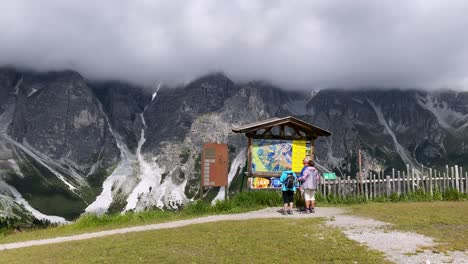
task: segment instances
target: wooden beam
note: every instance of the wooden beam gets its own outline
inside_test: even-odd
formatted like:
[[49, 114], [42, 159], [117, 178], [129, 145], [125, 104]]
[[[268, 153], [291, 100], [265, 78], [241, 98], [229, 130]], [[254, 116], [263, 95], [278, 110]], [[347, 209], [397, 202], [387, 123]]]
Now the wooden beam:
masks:
[[260, 135], [253, 135], [252, 138], [257, 139], [286, 139], [284, 140], [293, 139], [307, 139], [310, 137], [304, 136], [287, 136], [269, 135], [264, 135], [266, 136]]
[[247, 166], [247, 170], [249, 173], [250, 175], [252, 172], [252, 137], [248, 137], [248, 149]]

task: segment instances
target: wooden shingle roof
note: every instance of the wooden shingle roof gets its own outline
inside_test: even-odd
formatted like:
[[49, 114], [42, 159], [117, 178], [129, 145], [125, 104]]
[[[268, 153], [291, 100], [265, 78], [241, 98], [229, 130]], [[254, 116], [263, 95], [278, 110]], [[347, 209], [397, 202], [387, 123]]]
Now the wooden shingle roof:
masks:
[[326, 130], [310, 124], [297, 118], [290, 116], [279, 118], [277, 117], [245, 125], [238, 127], [233, 128], [232, 131], [236, 133], [249, 133], [254, 132], [261, 129], [265, 129], [276, 126], [281, 125], [289, 125], [300, 129], [308, 134], [312, 134], [318, 136], [330, 136], [332, 133]]

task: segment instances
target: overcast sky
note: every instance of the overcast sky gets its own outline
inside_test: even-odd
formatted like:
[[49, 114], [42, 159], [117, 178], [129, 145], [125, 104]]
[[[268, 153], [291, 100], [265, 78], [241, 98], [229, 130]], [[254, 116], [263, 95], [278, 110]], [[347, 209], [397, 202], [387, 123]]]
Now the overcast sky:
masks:
[[377, 86], [384, 87], [448, 87], [468, 90], [468, 1], [446, 0], [359, 1], [307, 0], [302, 1], [288, 0], [283, 1], [227, 0], [187, 1], [89, 0], [0, 0], [0, 65], [9, 64], [31, 67], [38, 70], [75, 69], [88, 78], [128, 80], [142, 84], [158, 82], [185, 82], [212, 71], [222, 71], [235, 80], [267, 80], [284, 87], [311, 89], [333, 87]]

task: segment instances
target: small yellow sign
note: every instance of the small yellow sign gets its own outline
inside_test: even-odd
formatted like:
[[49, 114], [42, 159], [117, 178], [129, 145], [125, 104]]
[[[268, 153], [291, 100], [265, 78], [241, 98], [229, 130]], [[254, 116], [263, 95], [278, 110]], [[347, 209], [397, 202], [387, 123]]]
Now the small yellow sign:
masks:
[[303, 161], [307, 154], [306, 147], [306, 140], [293, 140], [292, 145], [292, 170], [296, 172], [300, 172], [302, 170], [303, 166]]

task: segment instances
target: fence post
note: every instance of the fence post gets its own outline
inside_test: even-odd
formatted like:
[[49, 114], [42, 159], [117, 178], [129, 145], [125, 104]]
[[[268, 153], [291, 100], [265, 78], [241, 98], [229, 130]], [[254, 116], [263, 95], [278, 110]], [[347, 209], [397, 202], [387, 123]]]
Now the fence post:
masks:
[[460, 166], [459, 171], [460, 171], [459, 175], [460, 179], [459, 177], [460, 192], [463, 193], [464, 193], [464, 188], [465, 190], [463, 180], [463, 167]]
[[[347, 176], [347, 179], [345, 187], [346, 186], [347, 186], [346, 190], [351, 190], [351, 194], [352, 196], [352, 191], [351, 182], [350, 184], [351, 179], [350, 176]], [[349, 195], [349, 192], [348, 193]]]
[[432, 177], [432, 168], [429, 168], [429, 188], [430, 196], [433, 197], [433, 192]]
[[415, 172], [414, 168], [412, 168], [411, 173], [411, 189], [413, 193], [415, 190], [415, 185], [414, 187], [415, 179]]
[[367, 194], [368, 196], [368, 191], [366, 181], [366, 179], [363, 179], [364, 194], [364, 195], [367, 201], [368, 197]]
[[452, 167], [450, 167], [450, 171], [449, 178], [450, 183], [449, 184], [451, 189], [454, 189], [455, 188], [454, 175], [454, 168]]
[[392, 193], [396, 193], [395, 186], [396, 188], [395, 179], [395, 171], [392, 167], [392, 174], [391, 187], [391, 191]]
[[327, 193], [326, 190], [327, 192], [327, 185], [326, 187], [327, 183], [327, 181], [324, 177], [323, 184], [323, 189], [324, 187], [323, 192], [324, 197], [326, 197]]
[[403, 178], [402, 176], [403, 183], [402, 181], [402, 186], [404, 190], [404, 192], [402, 193], [407, 194], [407, 187], [408, 189], [407, 183], [407, 179], [405, 171], [403, 171], [402, 173], [403, 175], [402, 174]]
[[460, 191], [459, 180], [459, 174], [458, 165], [455, 165], [454, 169], [455, 171], [455, 187], [458, 192]]
[[391, 189], [390, 182], [390, 176], [387, 175], [386, 178], [386, 196], [389, 197], [390, 197], [390, 187]]
[[337, 196], [341, 198], [341, 177], [337, 177], [336, 179], [337, 183]]
[[406, 193], [409, 193], [410, 187], [410, 179], [411, 175], [410, 177], [411, 174], [409, 164], [407, 164], [407, 175], [406, 173], [407, 180], [407, 184], [408, 190], [407, 188]]
[[468, 193], [468, 172], [465, 172], [465, 192]]
[[354, 197], [357, 197], [358, 196], [357, 183], [357, 179], [352, 179], [352, 184]]
[[426, 192], [427, 182], [427, 177], [424, 176], [422, 172], [419, 176], [418, 186], [421, 186], [423, 191], [424, 194]]
[[448, 177], [445, 171], [443, 174], [443, 185], [444, 185], [443, 189], [444, 193], [447, 189], [448, 180], [447, 177]]
[[397, 178], [397, 194], [400, 195], [401, 193], [401, 181], [400, 183], [401, 179], [401, 175], [399, 170], [397, 173], [398, 180]]

